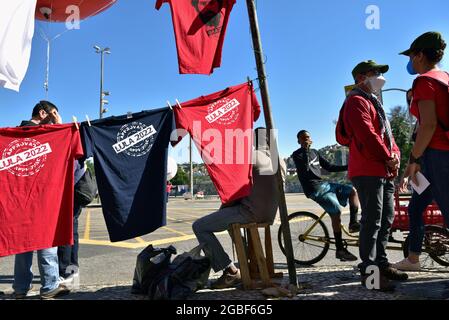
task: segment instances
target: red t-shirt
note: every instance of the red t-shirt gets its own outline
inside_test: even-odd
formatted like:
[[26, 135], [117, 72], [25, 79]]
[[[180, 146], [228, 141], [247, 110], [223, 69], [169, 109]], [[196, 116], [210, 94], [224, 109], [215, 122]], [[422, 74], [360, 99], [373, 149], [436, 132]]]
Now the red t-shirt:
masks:
[[[449, 83], [449, 75], [444, 72], [441, 71], [437, 72], [431, 72], [425, 75], [418, 77], [414, 85], [413, 94], [413, 99], [411, 105], [410, 112], [419, 120], [420, 119], [418, 103], [422, 101], [430, 100], [435, 102], [437, 117], [441, 123], [443, 123], [447, 130], [449, 127], [449, 93], [448, 88], [443, 85], [436, 80], [423, 77], [427, 75], [432, 76], [436, 76]], [[446, 135], [444, 129], [439, 125], [438, 125], [430, 143], [429, 148], [441, 150], [449, 150], [449, 140]]]
[[166, 2], [170, 3], [178, 54], [179, 70], [180, 74], [211, 74], [214, 68], [220, 67], [221, 63], [221, 55], [227, 26], [230, 14], [236, 0], [157, 0], [155, 8], [159, 10], [163, 3]]
[[74, 160], [83, 155], [79, 132], [72, 123], [65, 125], [46, 125], [33, 127], [7, 128], [0, 128], [0, 257], [64, 245], [73, 244], [73, 208], [74, 186]]
[[225, 90], [182, 103], [182, 109], [175, 108], [176, 124], [177, 129], [188, 131], [180, 134], [181, 137], [188, 133], [192, 136], [207, 168], [210, 176], [220, 196], [221, 201], [225, 204], [249, 195], [252, 187], [252, 158], [253, 124], [258, 118], [260, 114], [260, 106], [252, 87], [247, 83], [236, 86], [230, 87]]

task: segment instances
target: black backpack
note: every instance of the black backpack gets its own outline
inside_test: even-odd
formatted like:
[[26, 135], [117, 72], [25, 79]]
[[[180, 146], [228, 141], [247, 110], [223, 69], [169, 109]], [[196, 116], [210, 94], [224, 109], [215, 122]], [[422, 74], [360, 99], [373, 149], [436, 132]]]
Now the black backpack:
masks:
[[155, 279], [160, 276], [161, 273], [169, 269], [169, 267], [172, 255], [176, 255], [176, 248], [172, 246], [165, 248], [155, 248], [150, 244], [138, 255], [133, 279], [133, 283], [131, 293], [147, 295], [150, 289], [154, 284]]
[[85, 207], [92, 202], [95, 198], [98, 192], [96, 180], [89, 169], [86, 169], [85, 173], [81, 178], [75, 185], [74, 191], [75, 197], [75, 202], [82, 207]]

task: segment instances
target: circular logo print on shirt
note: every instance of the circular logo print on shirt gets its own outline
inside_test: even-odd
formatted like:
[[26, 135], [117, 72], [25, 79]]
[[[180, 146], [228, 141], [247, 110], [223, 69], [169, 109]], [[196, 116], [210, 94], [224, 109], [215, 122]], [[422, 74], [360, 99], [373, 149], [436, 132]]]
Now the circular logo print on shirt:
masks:
[[240, 104], [237, 99], [222, 98], [224, 99], [219, 100], [208, 106], [208, 115], [205, 119], [210, 123], [216, 122], [216, 123], [227, 126], [232, 124], [238, 119], [239, 115], [239, 109], [238, 107]]
[[10, 173], [20, 177], [24, 177], [31, 176], [39, 172], [44, 166], [47, 159], [47, 155], [49, 147], [48, 144], [43, 145], [37, 140], [29, 138], [25, 138], [12, 141], [4, 150], [2, 156], [2, 167], [7, 169]]
[[156, 132], [153, 126], [148, 126], [142, 123], [138, 122], [132, 122], [132, 123], [124, 125], [119, 131], [117, 135], [117, 143], [114, 147], [116, 153], [124, 153], [127, 155], [135, 157], [140, 157], [148, 153], [151, 149], [155, 141], [155, 134]]

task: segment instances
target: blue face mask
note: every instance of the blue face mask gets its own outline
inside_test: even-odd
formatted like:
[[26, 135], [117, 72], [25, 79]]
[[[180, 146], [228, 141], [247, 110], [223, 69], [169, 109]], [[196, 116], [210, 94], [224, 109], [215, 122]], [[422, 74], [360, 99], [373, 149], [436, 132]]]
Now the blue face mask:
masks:
[[415, 69], [413, 65], [413, 64], [411, 57], [407, 66], [407, 70], [410, 75], [415, 75], [419, 73], [415, 70]]

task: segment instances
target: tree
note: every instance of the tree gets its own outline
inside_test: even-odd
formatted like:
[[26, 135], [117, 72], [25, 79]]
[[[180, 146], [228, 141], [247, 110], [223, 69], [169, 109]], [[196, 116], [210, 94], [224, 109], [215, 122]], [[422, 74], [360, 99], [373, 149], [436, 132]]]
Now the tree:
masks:
[[189, 178], [187, 174], [181, 166], [178, 166], [177, 174], [176, 175], [171, 181], [172, 184], [175, 185], [185, 185], [189, 184]]
[[399, 172], [399, 177], [401, 177], [406, 167], [413, 143], [411, 141], [410, 136], [413, 126], [413, 124], [410, 119], [409, 113], [407, 108], [402, 106], [396, 106], [390, 111], [389, 116], [390, 122], [394, 138], [401, 152], [401, 168]]
[[95, 169], [94, 164], [92, 159], [89, 159], [85, 161], [85, 164], [87, 168], [92, 174], [94, 177], [95, 175]]

